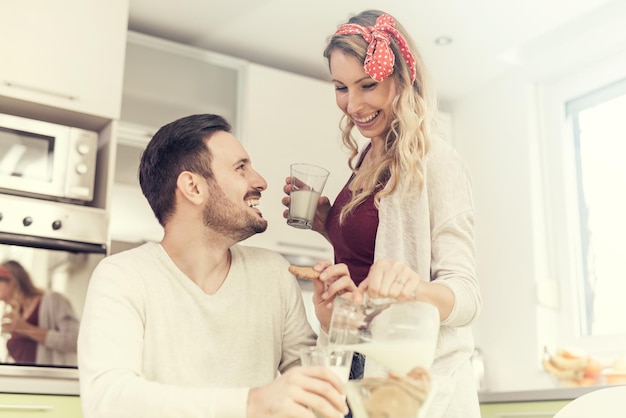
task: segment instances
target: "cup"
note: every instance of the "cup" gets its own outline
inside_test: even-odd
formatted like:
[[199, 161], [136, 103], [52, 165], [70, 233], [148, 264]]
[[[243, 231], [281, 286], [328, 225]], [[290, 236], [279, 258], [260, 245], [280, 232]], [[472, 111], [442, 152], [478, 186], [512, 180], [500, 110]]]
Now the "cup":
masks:
[[329, 171], [321, 167], [315, 165], [303, 163], [296, 163], [291, 165], [291, 191], [290, 196], [291, 200], [287, 222], [288, 225], [302, 229], [311, 229], [313, 222], [319, 198], [329, 175]]
[[330, 347], [313, 346], [303, 348], [300, 352], [301, 362], [303, 366], [322, 366], [329, 367], [339, 378], [344, 383], [348, 382], [353, 355], [353, 351], [343, 349], [335, 347]]
[[2, 331], [1, 330], [2, 337], [8, 338], [10, 337], [10, 333], [4, 331], [4, 325], [7, 325], [11, 323], [10, 314], [15, 310], [12, 304], [11, 304], [7, 302], [1, 302], [2, 304], [2, 309], [0, 312], [1, 317]]
[[[302, 366], [323, 366], [327, 367], [338, 376], [345, 386], [349, 380], [349, 376], [354, 352], [336, 347], [330, 347], [312, 346], [301, 349], [300, 354]], [[313, 411], [317, 417], [321, 417], [317, 412]]]
[[5, 331], [5, 326], [11, 323], [9, 316], [14, 309], [12, 304], [5, 302], [0, 301], [0, 304], [2, 304], [2, 308], [0, 311], [0, 323], [2, 327], [0, 334], [0, 341], [2, 342], [2, 346], [0, 348], [0, 362], [5, 363], [9, 362], [9, 355], [8, 350], [6, 344], [11, 337], [10, 333]]

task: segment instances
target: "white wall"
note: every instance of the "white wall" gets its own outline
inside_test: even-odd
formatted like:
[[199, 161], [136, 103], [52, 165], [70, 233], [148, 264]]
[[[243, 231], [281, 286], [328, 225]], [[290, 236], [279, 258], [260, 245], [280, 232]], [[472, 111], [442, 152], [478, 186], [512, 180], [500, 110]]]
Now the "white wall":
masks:
[[[538, 297], [545, 303], [546, 289], [537, 286], [544, 285], [550, 277], [544, 195], [547, 191], [541, 171], [542, 167], [539, 151], [547, 141], [561, 139], [545, 132], [546, 111], [539, 92], [582, 70], [595, 66], [606, 70], [605, 58], [626, 57], [625, 41], [600, 51], [600, 46], [590, 49], [576, 48], [577, 54], [559, 57], [557, 52], [569, 49], [556, 44], [551, 51], [544, 44], [535, 56], [551, 56], [552, 62], [541, 67], [521, 67], [462, 98], [446, 105], [453, 117], [454, 143], [472, 169], [476, 217], [477, 271], [483, 295], [484, 309], [474, 328], [476, 345], [483, 350], [486, 366], [486, 388], [495, 391], [522, 390], [555, 387], [555, 382], [542, 370], [540, 357], [543, 345], [551, 343], [548, 329], [555, 325], [546, 322], [546, 315], [539, 316]], [[600, 75], [603, 84], [612, 81]], [[576, 38], [567, 38], [567, 42], [576, 42]], [[626, 77], [626, 69], [621, 72], [621, 77]]]
[[486, 387], [492, 390], [514, 390], [544, 386], [548, 384], [537, 360], [537, 348], [534, 280], [532, 199], [531, 182], [531, 140], [535, 135], [531, 121], [534, 117], [534, 87], [522, 74], [511, 74], [452, 104], [455, 144], [470, 166], [473, 178], [476, 217], [477, 273], [480, 280], [484, 304], [482, 315], [474, 327], [476, 344], [483, 351], [486, 365]]

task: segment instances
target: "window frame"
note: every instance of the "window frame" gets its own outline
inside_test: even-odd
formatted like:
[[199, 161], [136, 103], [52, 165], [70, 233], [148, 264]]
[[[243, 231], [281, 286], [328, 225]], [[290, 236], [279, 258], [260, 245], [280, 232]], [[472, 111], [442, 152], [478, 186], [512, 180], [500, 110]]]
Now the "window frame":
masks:
[[592, 65], [538, 83], [539, 136], [537, 146], [538, 174], [540, 179], [542, 207], [541, 226], [542, 233], [537, 235], [537, 246], [545, 251], [545, 272], [537, 282], [538, 302], [537, 313], [539, 341], [546, 341], [554, 345], [573, 345], [583, 348], [607, 362], [626, 351], [626, 334], [593, 336], [581, 335], [579, 317], [582, 294], [579, 287], [583, 285], [582, 273], [578, 259], [581, 253], [578, 192], [576, 183], [569, 180], [578, 177], [572, 162], [576, 158], [575, 151], [571, 145], [574, 135], [573, 126], [567, 112], [567, 104], [606, 86], [626, 78], [626, 54], [609, 58]]

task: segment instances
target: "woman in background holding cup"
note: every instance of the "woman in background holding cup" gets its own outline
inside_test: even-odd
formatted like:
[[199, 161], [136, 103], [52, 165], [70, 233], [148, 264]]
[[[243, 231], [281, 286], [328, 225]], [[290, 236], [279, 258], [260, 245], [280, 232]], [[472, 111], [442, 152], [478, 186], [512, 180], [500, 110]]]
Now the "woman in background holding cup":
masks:
[[2, 320], [2, 332], [11, 336], [7, 342], [7, 350], [13, 362], [21, 364], [56, 365], [61, 366], [77, 366], [76, 356], [79, 322], [69, 301], [62, 294], [55, 292], [47, 292], [35, 286], [29, 274], [20, 263], [14, 260], [8, 260], [0, 264], [0, 300], [4, 302], [4, 307], [11, 306], [10, 310], [5, 310]]
[[[380, 11], [367, 10], [351, 18], [332, 35], [324, 52], [336, 91], [336, 103], [343, 112], [342, 140], [352, 152], [349, 163], [353, 173], [332, 206], [326, 197], [319, 200], [313, 229], [327, 238], [334, 245], [335, 263], [347, 265], [353, 280], [358, 286], [357, 296], [365, 292], [370, 296], [430, 302], [437, 307], [441, 322], [435, 359], [431, 371], [437, 387], [429, 412], [429, 418], [480, 417], [478, 399], [470, 361], [474, 346], [470, 326], [479, 314], [482, 302], [478, 282], [475, 275], [475, 256], [473, 232], [474, 216], [470, 179], [467, 167], [452, 147], [434, 133], [437, 115], [436, 97], [427, 79], [424, 65], [411, 39], [393, 17]], [[360, 149], [350, 134], [355, 127], [369, 141]], [[331, 303], [318, 291], [314, 297], [315, 305]], [[292, 191], [289, 177], [283, 190], [288, 194]], [[319, 263], [315, 269], [322, 270], [326, 265]], [[289, 205], [289, 197], [285, 197], [282, 204]], [[323, 271], [319, 279], [324, 281], [327, 277]], [[368, 375], [368, 361], [364, 373]]]

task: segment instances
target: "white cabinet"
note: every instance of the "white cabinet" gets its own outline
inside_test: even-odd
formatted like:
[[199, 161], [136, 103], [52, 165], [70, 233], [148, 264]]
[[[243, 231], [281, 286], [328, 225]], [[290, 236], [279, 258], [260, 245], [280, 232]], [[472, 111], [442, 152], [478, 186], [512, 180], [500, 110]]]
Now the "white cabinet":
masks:
[[0, 66], [0, 105], [11, 108], [28, 103], [32, 106], [41, 105], [43, 109], [49, 107], [92, 115], [106, 119], [115, 119], [119, 117], [120, 109], [124, 55], [128, 16], [128, 0], [93, 1], [75, 0], [18, 0], [0, 2], [0, 55], [2, 62]]
[[240, 71], [245, 65], [244, 61], [200, 49], [129, 31], [126, 52], [122, 98], [121, 126], [124, 131], [121, 135], [130, 134], [134, 130], [139, 137], [147, 141], [158, 128], [176, 119], [196, 113], [214, 113], [223, 116], [233, 125], [237, 125], [239, 85]]
[[199, 113], [214, 113], [224, 116], [233, 126], [235, 134], [237, 130], [241, 70], [245, 65], [244, 61], [131, 31], [128, 35], [123, 84], [121, 119], [118, 127], [116, 161], [111, 197], [111, 240], [129, 243], [140, 243], [146, 241], [160, 241], [164, 231], [158, 223], [142, 193], [138, 181], [138, 170], [141, 153], [158, 128], [181, 117]]
[[261, 211], [269, 223], [266, 232], [250, 237], [245, 243], [269, 248], [287, 255], [305, 256], [311, 260], [333, 259], [332, 247], [320, 234], [307, 230], [301, 230], [287, 226], [282, 214], [285, 208], [282, 204], [284, 180], [289, 174], [289, 164], [296, 162], [312, 163], [326, 168], [331, 172], [323, 192], [332, 203], [351, 173], [347, 164], [348, 154], [341, 142], [339, 124], [341, 113], [335, 104], [334, 87], [331, 83], [250, 63], [246, 70], [244, 104], [240, 138], [251, 157], [253, 167], [266, 179], [268, 186], [261, 199]]
[[245, 243], [270, 248], [287, 255], [302, 256], [312, 259], [333, 259], [332, 247], [319, 234], [288, 227], [282, 215], [282, 188], [292, 162], [314, 163], [329, 169], [331, 173], [324, 192], [332, 201], [348, 179], [350, 173], [347, 163], [348, 154], [342, 147], [338, 125], [341, 114], [335, 104], [333, 84], [329, 83], [148, 36], [130, 31], [128, 37], [121, 117], [118, 128], [116, 166], [111, 198], [111, 241], [136, 242], [161, 239], [162, 231], [141, 192], [137, 180], [137, 171], [141, 152], [159, 127], [178, 118], [196, 113], [217, 113], [230, 120], [235, 135], [240, 139], [251, 156], [253, 165], [267, 180], [269, 187], [262, 197], [262, 211], [269, 224], [267, 231], [250, 238]]
[[114, 180], [111, 188], [110, 223], [111, 240], [138, 244], [147, 241], [161, 241], [163, 234], [163, 229], [156, 219], [147, 201], [141, 191], [138, 179], [138, 170], [141, 153], [145, 147], [138, 144], [122, 143], [117, 144], [117, 153]]

